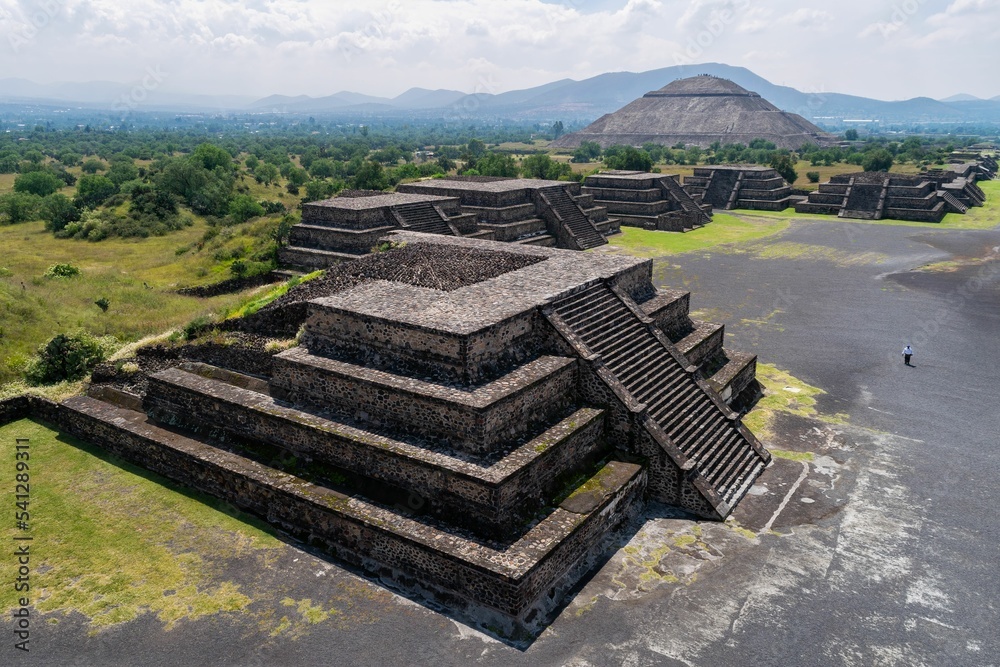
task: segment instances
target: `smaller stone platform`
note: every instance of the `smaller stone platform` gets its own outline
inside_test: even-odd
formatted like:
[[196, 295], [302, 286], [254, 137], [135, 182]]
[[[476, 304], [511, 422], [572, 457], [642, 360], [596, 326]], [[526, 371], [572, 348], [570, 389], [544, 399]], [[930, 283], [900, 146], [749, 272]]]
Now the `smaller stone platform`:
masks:
[[694, 170], [694, 174], [684, 178], [684, 188], [694, 197], [700, 196], [705, 203], [722, 210], [740, 209], [781, 211], [795, 205], [805, 198], [793, 194], [792, 186], [785, 181], [775, 169], [761, 166], [727, 165], [698, 167]]
[[612, 170], [589, 176], [585, 179], [582, 192], [593, 197], [595, 204], [606, 208], [609, 214], [617, 217], [621, 224], [651, 230], [683, 232], [700, 227], [711, 221], [712, 207], [691, 196], [680, 184], [678, 176], [643, 172]]
[[835, 214], [842, 218], [870, 220], [891, 219], [937, 223], [948, 213], [965, 214], [971, 206], [982, 206], [985, 201], [985, 193], [975, 184], [975, 179], [959, 175], [953, 171], [937, 171], [919, 175], [908, 175], [879, 172], [862, 172], [835, 176], [828, 182], [820, 185], [819, 190], [809, 195], [808, 199], [797, 204], [796, 211], [800, 213]]

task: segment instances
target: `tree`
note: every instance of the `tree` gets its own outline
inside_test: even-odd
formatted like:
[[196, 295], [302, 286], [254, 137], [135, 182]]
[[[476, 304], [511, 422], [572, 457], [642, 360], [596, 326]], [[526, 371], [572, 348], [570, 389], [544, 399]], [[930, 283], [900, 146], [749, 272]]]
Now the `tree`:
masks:
[[229, 214], [236, 223], [241, 223], [264, 214], [264, 209], [258, 202], [248, 195], [237, 195], [232, 201], [229, 206]]
[[336, 191], [336, 186], [331, 182], [323, 180], [314, 180], [307, 183], [305, 186], [306, 193], [304, 202], [310, 202], [323, 200], [332, 197]]
[[362, 165], [355, 175], [354, 180], [354, 187], [358, 189], [367, 190], [385, 190], [389, 185], [384, 169], [381, 163], [367, 159]]
[[96, 159], [87, 159], [82, 165], [81, 169], [86, 174], [95, 174], [100, 171], [104, 171], [106, 168], [104, 162]]
[[14, 192], [0, 196], [0, 224], [18, 224], [35, 219], [41, 200], [36, 194]]
[[613, 146], [605, 150], [605, 164], [609, 169], [647, 172], [652, 168], [653, 164], [651, 156], [645, 151], [640, 150], [630, 146]]
[[787, 154], [776, 154], [769, 164], [773, 168], [790, 184], [794, 184], [798, 177], [797, 171], [795, 169], [795, 164], [792, 160], [791, 156]]
[[45, 197], [56, 192], [64, 186], [64, 182], [54, 174], [48, 171], [36, 171], [18, 175], [15, 179], [13, 187], [15, 192], [26, 193], [37, 195], [41, 197]]
[[512, 156], [498, 153], [488, 153], [479, 159], [469, 163], [469, 167], [483, 176], [500, 177], [516, 177], [519, 173], [518, 165]]
[[600, 146], [597, 142], [589, 141], [583, 141], [573, 154], [571, 162], [578, 163], [586, 163], [594, 161], [601, 156], [602, 150]]
[[232, 156], [224, 149], [209, 143], [203, 143], [196, 147], [191, 156], [191, 159], [197, 162], [204, 168], [210, 171], [220, 167], [228, 171], [233, 169]]
[[313, 160], [309, 168], [312, 177], [316, 179], [329, 178], [335, 175], [336, 169], [332, 160], [325, 158]]
[[272, 164], [265, 162], [261, 162], [253, 171], [255, 179], [259, 182], [269, 185], [279, 178], [280, 173], [278, 168]]
[[556, 139], [560, 138], [564, 134], [565, 130], [563, 122], [561, 120], [555, 122], [552, 128], [553, 132], [553, 138]]
[[117, 159], [112, 163], [107, 175], [108, 179], [112, 181], [116, 186], [120, 186], [125, 182], [137, 179], [140, 173], [131, 158]]
[[573, 172], [568, 164], [555, 161], [548, 154], [537, 154], [527, 157], [522, 163], [522, 167], [523, 175], [527, 178], [531, 178], [553, 180], [558, 180], [562, 177], [567, 177]]
[[894, 162], [892, 154], [887, 149], [877, 149], [868, 152], [864, 155], [861, 165], [866, 172], [888, 172], [892, 167]]
[[47, 197], [42, 201], [39, 212], [40, 217], [44, 220], [46, 229], [53, 232], [62, 231], [69, 223], [79, 220], [80, 212], [70, 199], [63, 194], [55, 193]]
[[79, 181], [77, 185], [77, 194], [75, 200], [77, 207], [95, 208], [116, 193], [116, 186], [111, 180], [104, 176], [100, 175], [84, 175]]
[[857, 141], [859, 136], [857, 129], [850, 129], [845, 132], [845, 140], [850, 141]]

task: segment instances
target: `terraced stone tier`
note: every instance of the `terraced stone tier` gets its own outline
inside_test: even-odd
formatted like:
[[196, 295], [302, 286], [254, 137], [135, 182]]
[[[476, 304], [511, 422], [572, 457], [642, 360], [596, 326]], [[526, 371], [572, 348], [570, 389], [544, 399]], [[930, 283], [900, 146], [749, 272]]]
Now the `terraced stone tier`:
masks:
[[145, 401], [146, 412], [159, 421], [220, 438], [234, 436], [274, 447], [308, 467], [314, 462], [357, 478], [372, 479], [399, 489], [398, 502], [411, 504], [415, 497], [422, 509], [491, 539], [509, 535], [531, 517], [556, 490], [561, 479], [587, 468], [607, 451], [603, 443], [604, 411], [581, 407], [504, 456], [481, 460], [419, 440], [404, 441], [381, 435], [328, 416], [307, 412], [275, 400], [265, 393], [244, 388], [211, 377], [213, 369], [204, 367], [198, 375], [175, 368], [153, 375]]
[[297, 405], [314, 406], [374, 427], [390, 429], [401, 434], [437, 438], [464, 452], [486, 456], [498, 453], [528, 434], [564, 415], [575, 404], [576, 358], [542, 356], [489, 383], [471, 388], [456, 388], [313, 355], [301, 348], [293, 348], [274, 357], [272, 391], [274, 395]]
[[638, 512], [647, 480], [641, 466], [611, 460], [522, 536], [507, 544], [482, 541], [433, 522], [420, 521], [357, 496], [351, 496], [316, 485], [183, 434], [163, 429], [142, 414], [85, 397], [74, 397], [64, 403], [70, 434], [188, 487], [212, 495], [266, 520], [273, 526], [326, 551], [336, 559], [354, 565], [415, 596], [438, 602], [469, 621], [516, 639], [536, 635], [561, 602], [565, 593], [601, 558], [615, 532]]

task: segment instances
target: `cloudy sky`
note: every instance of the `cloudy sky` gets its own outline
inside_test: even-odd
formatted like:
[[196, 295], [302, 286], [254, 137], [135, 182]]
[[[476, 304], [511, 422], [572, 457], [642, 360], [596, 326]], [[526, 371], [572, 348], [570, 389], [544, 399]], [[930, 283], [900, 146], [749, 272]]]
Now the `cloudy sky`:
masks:
[[270, 93], [324, 95], [347, 90], [392, 97], [413, 86], [456, 89], [468, 92], [501, 92], [568, 78], [580, 79], [611, 71], [641, 71], [684, 63], [718, 62], [747, 67], [765, 78], [809, 92], [839, 92], [888, 99], [969, 93], [984, 97], [1000, 96], [1000, 80], [996, 68], [1000, 27], [1000, 0], [688, 0], [297, 0], [0, 0], [0, 78], [18, 77], [40, 82], [109, 80], [124, 83], [139, 82], [151, 69], [162, 73], [164, 91], [262, 96]]

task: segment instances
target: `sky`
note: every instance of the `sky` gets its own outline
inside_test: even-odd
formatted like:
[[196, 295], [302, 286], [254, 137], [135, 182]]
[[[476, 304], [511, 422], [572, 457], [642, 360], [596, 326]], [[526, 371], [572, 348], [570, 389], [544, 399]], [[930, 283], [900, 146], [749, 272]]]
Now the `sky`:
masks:
[[963, 92], [987, 98], [1000, 95], [996, 63], [1000, 30], [1000, 0], [688, 0], [365, 0], [361, 2], [303, 0], [0, 0], [0, 78], [17, 77], [40, 83], [110, 81], [128, 84], [150, 81], [150, 71], [164, 92], [264, 96], [271, 94], [323, 96], [346, 90], [391, 97], [413, 87], [454, 89], [469, 93], [498, 93], [567, 78], [581, 79], [613, 71], [642, 71], [675, 65], [717, 62], [746, 67], [774, 83], [809, 92], [837, 92], [891, 100], [924, 96], [940, 98]]

